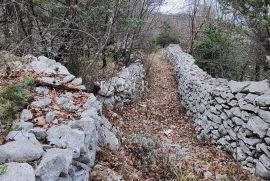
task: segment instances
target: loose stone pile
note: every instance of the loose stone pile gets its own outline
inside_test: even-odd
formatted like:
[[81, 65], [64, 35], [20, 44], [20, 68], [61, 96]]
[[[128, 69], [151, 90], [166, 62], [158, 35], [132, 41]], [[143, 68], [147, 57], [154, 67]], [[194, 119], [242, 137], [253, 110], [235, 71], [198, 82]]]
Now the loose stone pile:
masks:
[[178, 82], [178, 89], [181, 96], [182, 103], [188, 111], [188, 115], [192, 116], [194, 120], [198, 137], [202, 139], [211, 138], [216, 144], [232, 153], [235, 159], [239, 160], [246, 168], [265, 178], [270, 178], [270, 112], [269, 108], [270, 104], [270, 91], [269, 82], [266, 80], [258, 82], [247, 81], [243, 82], [229, 81], [222, 79], [213, 78], [197, 66], [194, 59], [191, 55], [184, 53], [178, 45], [170, 45], [166, 50], [167, 56], [174, 68], [175, 75]]
[[116, 107], [121, 107], [125, 104], [129, 103], [133, 100], [138, 98], [141, 91], [142, 92], [144, 88], [144, 86], [145, 70], [142, 63], [140, 61], [136, 61], [138, 62], [132, 64], [126, 68], [124, 68], [114, 77], [113, 77], [106, 81], [102, 81], [96, 84], [100, 87], [97, 98], [104, 104], [107, 108], [112, 109]]
[[[47, 87], [35, 87], [33, 93], [35, 99], [31, 104], [28, 109], [23, 110], [20, 117], [20, 121], [14, 124], [13, 129], [6, 137], [7, 143], [0, 146], [0, 163], [6, 163], [7, 169], [5, 173], [0, 178], [1, 181], [8, 181], [12, 180], [29, 181], [39, 180], [48, 181], [64, 180], [81, 181], [85, 181], [89, 180], [89, 175], [95, 164], [96, 153], [101, 148], [106, 147], [110, 150], [115, 151], [119, 150], [120, 144], [115, 134], [115, 129], [110, 123], [102, 114], [102, 105], [93, 94], [82, 92], [77, 97], [83, 97], [84, 102], [79, 101], [74, 98], [74, 93], [66, 91], [56, 91]], [[63, 66], [55, 61], [42, 56], [37, 58], [32, 56], [25, 56], [23, 63], [23, 68], [27, 69], [35, 74], [39, 75], [42, 81], [50, 84], [70, 86], [79, 89], [85, 89], [81, 79], [74, 76]]]

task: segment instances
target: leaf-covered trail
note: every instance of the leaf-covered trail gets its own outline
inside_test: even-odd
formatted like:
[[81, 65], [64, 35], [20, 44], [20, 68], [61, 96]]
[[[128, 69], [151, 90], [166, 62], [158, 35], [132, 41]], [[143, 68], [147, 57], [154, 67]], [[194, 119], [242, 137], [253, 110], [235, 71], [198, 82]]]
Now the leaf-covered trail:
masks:
[[[187, 164], [187, 169], [189, 173], [194, 173], [194, 167], [196, 167], [197, 175], [199, 179], [211, 180], [216, 178], [216, 176], [222, 178], [237, 177], [237, 163], [226, 153], [210, 143], [197, 139], [195, 129], [192, 120], [186, 116], [186, 111], [181, 105], [179, 96], [177, 92], [177, 84], [174, 78], [173, 71], [171, 66], [164, 57], [164, 49], [150, 55], [151, 67], [148, 79], [148, 89], [144, 94], [140, 100], [126, 107], [122, 110], [117, 112], [124, 119], [121, 121], [116, 121], [112, 118], [111, 121], [123, 130], [123, 138], [127, 137], [135, 133], [141, 133], [148, 136], [156, 136], [161, 140], [165, 137], [173, 141], [173, 143], [182, 145], [183, 147], [187, 148], [191, 158]], [[253, 176], [240, 168], [240, 174], [241, 180], [252, 180]], [[207, 171], [211, 172], [212, 176], [206, 178], [204, 175]]]

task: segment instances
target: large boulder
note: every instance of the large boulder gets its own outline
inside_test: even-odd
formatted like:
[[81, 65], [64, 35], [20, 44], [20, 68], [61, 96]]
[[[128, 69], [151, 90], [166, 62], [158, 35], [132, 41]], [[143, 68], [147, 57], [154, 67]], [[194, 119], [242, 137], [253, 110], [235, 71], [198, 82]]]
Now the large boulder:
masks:
[[60, 126], [54, 127], [53, 127], [48, 130], [47, 133], [48, 134], [47, 139], [49, 143], [49, 144], [54, 145], [60, 148], [68, 148], [72, 149], [74, 158], [78, 158], [80, 155], [81, 150], [84, 148], [84, 144], [85, 138], [84, 132], [77, 129], [72, 129], [69, 127], [65, 125]]
[[60, 175], [61, 174], [68, 175], [68, 172], [72, 162], [73, 153], [72, 150], [68, 149], [63, 149], [54, 148], [47, 150], [42, 159], [40, 163], [37, 167], [35, 172], [36, 176], [40, 178], [43, 181], [54, 181], [58, 179]]
[[27, 163], [20, 163], [12, 162], [10, 163], [6, 163], [7, 168], [4, 174], [0, 176], [0, 180], [3, 181], [33, 181], [37, 180], [35, 178], [34, 170], [31, 165], [30, 165]]
[[44, 152], [41, 144], [37, 142], [29, 141], [12, 141], [14, 142], [9, 142], [5, 144], [0, 146], [0, 163], [9, 162], [26, 162], [36, 160], [40, 158], [43, 154]]

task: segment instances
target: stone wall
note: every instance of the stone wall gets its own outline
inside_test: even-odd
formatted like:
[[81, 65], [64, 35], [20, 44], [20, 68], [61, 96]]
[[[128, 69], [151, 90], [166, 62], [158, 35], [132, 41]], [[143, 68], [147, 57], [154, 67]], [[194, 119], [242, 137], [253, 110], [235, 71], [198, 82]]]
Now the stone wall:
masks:
[[121, 107], [125, 104], [129, 103], [133, 100], [138, 98], [141, 92], [143, 91], [145, 82], [144, 83], [145, 74], [145, 70], [143, 65], [141, 61], [139, 59], [138, 61], [125, 68], [124, 68], [115, 76], [105, 81], [102, 81], [96, 84], [100, 87], [100, 89], [98, 93], [98, 98], [107, 108], [112, 109], [116, 107]]
[[81, 79], [74, 76], [62, 65], [54, 60], [49, 59], [43, 56], [37, 57], [27, 56], [21, 59], [18, 69], [24, 71], [31, 76], [50, 85], [52, 84], [61, 86], [70, 87], [79, 91], [69, 91], [41, 86], [33, 88], [30, 94], [34, 97], [34, 101], [30, 104], [28, 108], [23, 110], [18, 120], [14, 120], [13, 128], [6, 137], [6, 143], [0, 146], [0, 165], [5, 164], [7, 168], [5, 172], [0, 175], [0, 181], [20, 180], [35, 181], [33, 180], [50, 181], [60, 180], [87, 181], [95, 164], [96, 156], [97, 151], [107, 146], [106, 150], [117, 151], [120, 147], [120, 143], [116, 136], [117, 130], [102, 114], [102, 105], [93, 94], [80, 91], [85, 89]]
[[187, 110], [187, 114], [193, 117], [196, 127], [198, 138], [204, 139], [209, 138], [220, 147], [232, 153], [234, 158], [238, 160], [248, 169], [265, 178], [270, 178], [270, 112], [269, 108], [270, 104], [270, 93], [269, 82], [266, 80], [258, 82], [247, 81], [243, 82], [230, 81], [223, 79], [217, 79], [212, 77], [197, 66], [194, 59], [191, 55], [184, 53], [178, 45], [170, 45], [166, 50], [166, 54], [174, 69], [175, 76], [178, 82], [178, 89], [181, 96], [181, 102]]

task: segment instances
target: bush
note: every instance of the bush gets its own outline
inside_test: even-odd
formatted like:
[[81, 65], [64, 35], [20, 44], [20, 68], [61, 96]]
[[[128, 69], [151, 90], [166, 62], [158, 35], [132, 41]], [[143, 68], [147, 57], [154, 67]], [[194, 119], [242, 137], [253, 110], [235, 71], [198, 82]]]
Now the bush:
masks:
[[236, 80], [243, 80], [245, 76], [249, 73], [249, 69], [252, 62], [248, 54], [248, 47], [244, 45], [246, 45], [248, 40], [245, 37], [238, 33], [232, 33], [225, 28], [220, 25], [216, 23], [209, 23], [205, 28], [203, 32], [202, 37], [197, 41], [196, 41], [194, 46], [195, 50], [194, 54], [198, 65], [203, 69], [213, 76], [216, 77], [226, 78]]
[[0, 101], [0, 119], [4, 124], [9, 125], [12, 123], [12, 120], [17, 118], [18, 113], [23, 107], [23, 106], [26, 102], [29, 96], [29, 94], [24, 90], [29, 86], [33, 85], [35, 79], [28, 77], [19, 83], [13, 84], [10, 85], [1, 89], [0, 90], [0, 96], [1, 94]]
[[162, 30], [158, 37], [156, 39], [156, 43], [164, 48], [166, 46], [170, 44], [179, 44], [180, 42], [179, 38], [172, 27], [168, 24], [169, 23], [164, 22], [161, 28], [162, 28]]

